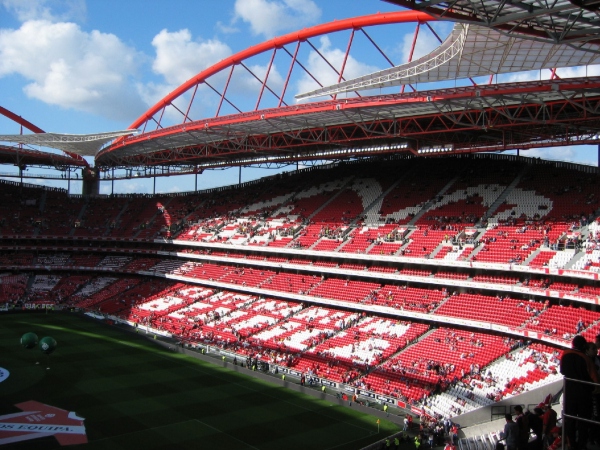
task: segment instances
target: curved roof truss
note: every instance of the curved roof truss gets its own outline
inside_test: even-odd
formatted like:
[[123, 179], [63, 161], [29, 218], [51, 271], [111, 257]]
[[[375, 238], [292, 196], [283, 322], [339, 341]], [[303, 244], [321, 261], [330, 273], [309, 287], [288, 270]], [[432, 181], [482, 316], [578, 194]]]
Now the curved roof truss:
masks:
[[[312, 47], [313, 51], [320, 52], [309, 40], [309, 39], [345, 30], [353, 30], [352, 38], [356, 30], [362, 30], [377, 50], [394, 66], [378, 45], [364, 32], [364, 28], [374, 26], [405, 23], [423, 23], [434, 19], [427, 14], [409, 11], [376, 14], [341, 20], [315, 26], [272, 39], [251, 47], [227, 58], [202, 71], [181, 85], [150, 108], [130, 125], [131, 129], [141, 129], [144, 134], [154, 124], [157, 129], [162, 127], [161, 120], [167, 107], [171, 107], [187, 93], [191, 93], [191, 99], [187, 107], [178, 109], [181, 114], [182, 123], [191, 121], [189, 114], [191, 104], [195, 98], [198, 86], [205, 84], [210, 77], [219, 73], [228, 74], [226, 86], [223, 90], [218, 90], [209, 85], [208, 87], [222, 97], [216, 115], [218, 117], [221, 104], [228, 101], [226, 95], [227, 88], [233, 71], [238, 66], [248, 70], [244, 63], [250, 58], [257, 55], [270, 52], [274, 55], [278, 50], [287, 53], [291, 58], [290, 67], [287, 74], [287, 82], [293, 68], [298, 66], [302, 70], [308, 72], [305, 66], [297, 57], [300, 45], [304, 43]], [[286, 82], [282, 94], [271, 92], [280, 99], [280, 105], [286, 105], [283, 97], [288, 86]], [[254, 74], [262, 84], [263, 90], [270, 90], [267, 82], [269, 72], [263, 81]], [[333, 67], [330, 62], [326, 61], [340, 77], [344, 79], [343, 67], [340, 71]], [[284, 46], [293, 44], [297, 45], [293, 53]], [[308, 73], [318, 84], [314, 74]], [[255, 111], [261, 102], [259, 98]]]
[[450, 144], [453, 152], [502, 150], [540, 146], [597, 143], [600, 130], [600, 77], [582, 79], [553, 80], [485, 86], [475, 86], [321, 102], [259, 111], [252, 114], [226, 116], [163, 129], [130, 138], [123, 145], [101, 155], [98, 162], [108, 166], [131, 165], [192, 164], [205, 168], [310, 159], [356, 156], [408, 151], [417, 154], [422, 147]]
[[10, 135], [0, 135], [0, 141], [31, 145], [37, 145], [57, 149], [69, 154], [74, 154], [78, 156], [95, 156], [102, 146], [118, 137], [130, 135], [134, 134], [138, 130], [125, 130], [121, 131], [87, 134], [75, 134], [45, 133]]
[[[17, 147], [15, 148], [8, 146], [2, 146], [2, 155], [0, 159], [5, 163], [13, 163], [16, 165], [31, 164], [51, 166], [89, 166], [87, 162], [81, 155], [76, 152], [72, 152], [67, 149], [58, 148], [64, 152], [66, 156], [61, 156], [48, 152], [44, 152]], [[44, 134], [45, 132], [40, 128], [20, 116], [5, 108], [0, 105], [0, 114], [8, 118], [21, 126], [21, 129], [25, 128], [36, 134]], [[26, 143], [9, 139], [2, 139], [0, 136], [0, 141]], [[23, 161], [23, 155], [29, 155], [25, 164]], [[21, 135], [6, 135], [9, 136], [28, 136], [20, 134]], [[11, 149], [14, 154], [11, 155]]]
[[[301, 46], [309, 46], [312, 57], [324, 59], [340, 84], [346, 81], [346, 66], [355, 37], [362, 32], [391, 67], [395, 66], [363, 27], [415, 21], [416, 25], [413, 49], [420, 25], [433, 19], [427, 14], [405, 11], [391, 14], [378, 14], [329, 23], [273, 39], [238, 53], [201, 72], [165, 97], [131, 125], [142, 130], [139, 135], [120, 138], [97, 154], [96, 163], [102, 167], [153, 166], [169, 165], [205, 168], [345, 157], [403, 151], [422, 154], [424, 149], [442, 148], [451, 152], [501, 150], [587, 143], [597, 143], [600, 126], [598, 106], [600, 99], [600, 78], [588, 78], [460, 87], [414, 92], [364, 97], [357, 93], [341, 100], [334, 92], [328, 101], [294, 104], [285, 100], [292, 68], [299, 67], [318, 85], [323, 86], [299, 56]], [[596, 59], [595, 53], [575, 50], [532, 40], [524, 41], [488, 28], [462, 24], [437, 51], [425, 58], [402, 66], [411, 81], [435, 73], [448, 75], [456, 69], [467, 76], [509, 64], [515, 54], [524, 57], [513, 63], [512, 70], [521, 70], [531, 64], [577, 63]], [[253, 77], [259, 92], [254, 108], [240, 109], [229, 94], [236, 70]], [[309, 39], [313, 37], [331, 34], [344, 29], [349, 33], [346, 53], [334, 66]], [[215, 116], [196, 120], [191, 112], [203, 89], [219, 98]], [[289, 55], [289, 70], [279, 94], [268, 81], [277, 52]], [[261, 75], [254, 71], [248, 59], [261, 54], [267, 62]], [[278, 104], [272, 108], [261, 107], [262, 95], [268, 92], [276, 98]], [[481, 66], [482, 55], [491, 60], [480, 72], [472, 72], [475, 66]], [[528, 58], [533, 48], [544, 48], [536, 60]], [[236, 111], [228, 115], [221, 115], [221, 107], [227, 104]], [[476, 50], [477, 42], [484, 38], [490, 43]], [[472, 42], [474, 49], [468, 57], [466, 49]]]
[[295, 96], [299, 99], [394, 86], [423, 82], [433, 82], [534, 70], [570, 67], [594, 64], [600, 61], [600, 54], [574, 49], [564, 44], [559, 45], [543, 42], [521, 39], [513, 35], [509, 36], [494, 29], [476, 25], [456, 24], [451, 34], [436, 50], [414, 62], [405, 64]]

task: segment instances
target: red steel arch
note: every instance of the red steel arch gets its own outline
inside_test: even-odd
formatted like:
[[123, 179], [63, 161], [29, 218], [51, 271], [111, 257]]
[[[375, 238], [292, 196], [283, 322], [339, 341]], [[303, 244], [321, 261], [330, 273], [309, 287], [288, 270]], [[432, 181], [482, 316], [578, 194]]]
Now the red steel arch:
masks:
[[28, 121], [9, 110], [1, 106], [0, 107], [0, 114], [12, 120], [18, 124], [26, 128], [34, 133], [45, 133], [45, 131]]
[[268, 51], [277, 49], [295, 42], [303, 42], [310, 38], [340, 31], [358, 29], [371, 26], [391, 24], [436, 21], [437, 19], [425, 13], [412, 11], [399, 11], [401, 12], [380, 13], [335, 21], [315, 26], [274, 38], [241, 51], [225, 59], [202, 71], [170, 93], [150, 108], [130, 125], [129, 129], [137, 129], [152, 118], [163, 109], [172, 104], [173, 101], [191, 89], [205, 81], [211, 76], [239, 64], [249, 58]]
[[[442, 41], [428, 23], [437, 20], [423, 12], [403, 11], [340, 20], [294, 32], [261, 43], [239, 52], [200, 72], [163, 98], [132, 123], [131, 128], [142, 128], [142, 134], [120, 138], [96, 155], [96, 164], [103, 167], [179, 165], [189, 170], [260, 163], [274, 160], [288, 162], [322, 158], [329, 151], [342, 149], [344, 155], [368, 151], [372, 154], [407, 152], [419, 154], [443, 144], [454, 153], [503, 150], [597, 143], [600, 132], [600, 80], [592, 77], [545, 81], [493, 84], [493, 77], [484, 85], [459, 86], [422, 91], [404, 92], [366, 96], [361, 95], [304, 103], [287, 104], [290, 94], [287, 90], [292, 73], [298, 67], [320, 85], [326, 75], [321, 70], [308, 66], [320, 80], [302, 65], [304, 55], [299, 50], [305, 41], [311, 56], [320, 57], [333, 71], [328, 75], [341, 81], [351, 52], [355, 31], [362, 32], [374, 47], [373, 56], [382, 55], [389, 66], [395, 65], [362, 27], [411, 23], [416, 24], [409, 63], [414, 50], [420, 25], [428, 27], [438, 41]], [[258, 99], [255, 106], [247, 102], [240, 109], [226, 97], [234, 69], [239, 65], [258, 81]], [[309, 39], [341, 31], [349, 37], [345, 54], [337, 42], [338, 57], [329, 61], [329, 54], [314, 46]], [[209, 88], [221, 98], [214, 116], [191, 110], [200, 85]], [[292, 59], [286, 76], [282, 70], [278, 96], [269, 85], [269, 74], [279, 48]], [[261, 106], [261, 97], [267, 89], [275, 96], [274, 107]], [[224, 100], [238, 112], [220, 114]], [[377, 39], [390, 39], [386, 29]], [[255, 74], [250, 68], [260, 67], [260, 77]], [[262, 57], [258, 66], [251, 63]]]

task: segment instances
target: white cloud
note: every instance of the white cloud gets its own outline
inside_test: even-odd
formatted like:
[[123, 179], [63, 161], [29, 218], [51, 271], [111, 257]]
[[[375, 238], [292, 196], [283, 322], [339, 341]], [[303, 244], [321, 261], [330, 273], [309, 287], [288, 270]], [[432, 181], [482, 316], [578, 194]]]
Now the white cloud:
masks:
[[79, 21], [84, 20], [86, 15], [86, 5], [85, 0], [1, 0], [0, 3], [5, 9], [16, 16], [19, 21], [24, 22], [32, 20], [45, 20], [53, 22], [74, 20]]
[[[440, 39], [425, 25], [421, 25], [419, 31], [412, 57], [412, 62], [430, 53], [441, 45]], [[396, 64], [403, 64], [408, 62], [414, 38], [414, 29], [413, 32], [404, 34], [401, 39], [398, 48], [393, 54], [399, 53], [400, 60]], [[452, 30], [452, 26], [448, 23], [444, 22], [432, 23], [432, 27], [439, 38], [443, 40], [449, 35]]]
[[[232, 51], [228, 45], [218, 40], [194, 41], [189, 30], [183, 29], [172, 33], [164, 29], [153, 38], [152, 44], [156, 51], [152, 66], [154, 73], [160, 76], [163, 81], [142, 83], [138, 83], [137, 89], [141, 96], [148, 105], [152, 105], [168, 94], [186, 81], [195, 76], [200, 72], [232, 54]], [[181, 120], [181, 114], [167, 108], [165, 119], [178, 124]], [[177, 106], [186, 109], [189, 95], [185, 94], [176, 102]], [[208, 93], [209, 89], [201, 84], [195, 98], [199, 99]], [[191, 111], [191, 116], [195, 117], [203, 112]], [[199, 103], [197, 99], [193, 104], [196, 108]]]
[[563, 160], [565, 161], [572, 160], [575, 154], [574, 149], [567, 147], [558, 147], [554, 148], [535, 149], [527, 150], [523, 150], [521, 154], [524, 156], [531, 157], [556, 160]]
[[170, 32], [164, 29], [154, 37], [152, 44], [156, 50], [156, 56], [152, 66], [155, 73], [162, 75], [168, 84], [177, 86], [191, 78], [204, 69], [229, 56], [232, 52], [228, 45], [218, 40], [210, 40], [199, 42], [192, 41], [190, 30], [184, 29], [176, 32]]
[[[544, 69], [540, 70], [536, 70], [498, 75], [499, 82], [522, 82], [538, 80], [546, 80], [551, 79], [552, 73], [551, 69]], [[600, 65], [591, 65], [589, 66], [582, 66], [562, 68], [558, 68], [556, 72], [557, 76], [561, 78], [570, 78], [594, 76], [600, 75]]]
[[321, 9], [311, 0], [236, 0], [235, 7], [235, 16], [234, 20], [240, 19], [245, 22], [249, 23], [252, 31], [256, 35], [261, 34], [267, 37], [273, 37], [284, 31], [297, 29], [314, 23], [321, 17]]
[[145, 106], [131, 85], [130, 79], [135, 75], [139, 61], [142, 57], [133, 49], [125, 45], [115, 35], [102, 33], [98, 31], [84, 32], [74, 23], [52, 23], [46, 20], [24, 22], [20, 28], [15, 30], [7, 29], [0, 30], [0, 77], [13, 74], [22, 75], [28, 82], [23, 89], [27, 96], [54, 105], [106, 116], [115, 119], [128, 119], [142, 112]]
[[[339, 76], [317, 52], [311, 51], [308, 60], [307, 69], [324, 87], [338, 83]], [[345, 55], [345, 51], [338, 48], [332, 48], [330, 40], [327, 36], [322, 36], [320, 40], [319, 52], [339, 71], [342, 67]], [[344, 72], [344, 79], [348, 80], [380, 70], [378, 67], [365, 64], [357, 60], [350, 54], [346, 61]], [[308, 74], [303, 74], [298, 83], [298, 92], [301, 93], [311, 91], [320, 87]]]
[[561, 68], [557, 69], [557, 75], [562, 78], [586, 77], [591, 76], [596, 76], [600, 75], [600, 65], [593, 65], [589, 66], [581, 66], [577, 67]]
[[[154, 37], [152, 43], [156, 50], [156, 55], [152, 66], [155, 73], [163, 78], [164, 82], [155, 82], [138, 85], [139, 92], [148, 104], [153, 104], [182, 84], [195, 76], [203, 70], [226, 58], [232, 54], [230, 47], [221, 41], [213, 39], [203, 41], [193, 40], [190, 30], [184, 29], [176, 32], [162, 31]], [[235, 97], [234, 104], [244, 110], [254, 106], [260, 89], [260, 82], [242, 67], [238, 65], [228, 87], [228, 97]], [[201, 84], [195, 95], [194, 103], [190, 111], [190, 118], [194, 120], [214, 114], [220, 97], [211, 89]], [[283, 78], [274, 63], [269, 73], [268, 86], [279, 95], [283, 84]], [[229, 74], [228, 68], [210, 77], [209, 82], [217, 90], [222, 90]], [[172, 108], [166, 108], [164, 119], [166, 124], [180, 123], [182, 119], [181, 113]], [[261, 81], [266, 73], [269, 64], [251, 64], [246, 61], [248, 67]], [[180, 110], [187, 111], [191, 93], [187, 92], [174, 102]], [[261, 103], [261, 107], [273, 101], [273, 95], [265, 89]], [[229, 109], [225, 103], [223, 109]]]
[[185, 189], [180, 186], [177, 184], [169, 184], [167, 188], [161, 191], [163, 193], [174, 193], [185, 192]]
[[[538, 80], [540, 79], [540, 71], [528, 71], [524, 72], [521, 72], [509, 74], [500, 74], [496, 77], [503, 82], [524, 82]], [[550, 73], [547, 73], [546, 79], [550, 77]]]
[[[255, 102], [258, 97], [262, 83], [267, 72], [268, 65], [253, 64], [248, 67], [256, 77], [251, 74], [241, 67], [237, 67], [228, 90], [229, 94], [234, 94], [236, 98], [240, 97], [250, 99]], [[276, 64], [273, 64], [269, 72], [269, 76], [267, 81], [267, 85], [275, 94], [280, 95], [284, 80], [277, 68]], [[272, 100], [276, 98], [265, 87], [263, 94], [261, 105], [268, 99]]]
[[217, 30], [225, 34], [229, 34], [238, 33], [240, 30], [236, 27], [235, 26], [226, 24], [221, 21], [217, 21], [215, 26]]
[[[152, 193], [152, 180], [148, 179], [142, 180], [121, 180], [115, 181], [114, 186], [114, 193], [117, 194], [140, 193]], [[111, 183], [101, 183], [100, 190], [101, 194], [108, 194], [112, 193], [112, 187]]]
[[[411, 61], [414, 61], [428, 54], [440, 46], [441, 44], [437, 38], [431, 33], [426, 33], [421, 29], [418, 36], [417, 41], [415, 44]], [[410, 53], [412, 48], [414, 37], [414, 33], [404, 34], [402, 41], [401, 54], [402, 62], [405, 63], [409, 61]]]
[[561, 147], [557, 147], [526, 150], [522, 150], [520, 155], [528, 157], [539, 158], [547, 160], [551, 160], [571, 162], [593, 165], [597, 165], [597, 147], [589, 146], [565, 146]]

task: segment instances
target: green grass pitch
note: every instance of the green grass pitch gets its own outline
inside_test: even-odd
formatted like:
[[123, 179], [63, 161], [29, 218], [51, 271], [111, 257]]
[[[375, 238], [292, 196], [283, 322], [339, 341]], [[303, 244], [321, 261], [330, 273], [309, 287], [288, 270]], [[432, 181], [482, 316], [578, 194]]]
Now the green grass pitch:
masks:
[[[118, 327], [98, 323], [72, 315], [55, 313], [0, 314], [0, 366], [10, 372], [10, 376], [0, 384], [0, 415], [18, 412], [14, 404], [33, 400], [77, 413], [84, 418], [89, 443], [66, 448], [105, 449], [233, 449], [237, 450], [316, 449], [357, 450], [399, 430], [396, 424], [382, 419], [378, 435], [376, 418], [249, 377], [184, 355], [170, 352], [155, 345], [142, 336], [128, 333]], [[20, 345], [20, 337], [27, 332], [35, 332], [39, 337], [52, 336], [59, 342], [56, 350], [49, 358], [37, 348], [28, 350]], [[0, 446], [0, 450], [11, 449], [39, 449], [60, 448], [54, 437]]]

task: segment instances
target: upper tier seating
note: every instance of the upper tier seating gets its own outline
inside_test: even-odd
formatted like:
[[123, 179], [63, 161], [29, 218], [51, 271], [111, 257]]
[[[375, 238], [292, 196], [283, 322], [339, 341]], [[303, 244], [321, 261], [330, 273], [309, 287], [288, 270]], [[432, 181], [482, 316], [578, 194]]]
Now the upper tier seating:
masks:
[[582, 332], [591, 325], [593, 325], [600, 320], [600, 313], [587, 310], [583, 308], [575, 308], [568, 306], [552, 306], [547, 308], [534, 319], [527, 324], [527, 328], [536, 331], [541, 334], [552, 336], [556, 339], [563, 339], [570, 342], [574, 336]]
[[501, 324], [514, 328], [520, 327], [527, 321], [533, 317], [535, 313], [544, 309], [545, 305], [540, 302], [531, 301], [527, 302], [499, 296], [488, 296], [477, 294], [462, 293], [450, 296], [435, 312], [438, 315], [458, 317], [476, 321]]
[[4, 182], [2, 186], [2, 192], [0, 195], [0, 234], [7, 235], [34, 235], [41, 226], [43, 218], [40, 209], [41, 202], [44, 196], [45, 191], [31, 187], [20, 187], [16, 184]]

